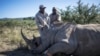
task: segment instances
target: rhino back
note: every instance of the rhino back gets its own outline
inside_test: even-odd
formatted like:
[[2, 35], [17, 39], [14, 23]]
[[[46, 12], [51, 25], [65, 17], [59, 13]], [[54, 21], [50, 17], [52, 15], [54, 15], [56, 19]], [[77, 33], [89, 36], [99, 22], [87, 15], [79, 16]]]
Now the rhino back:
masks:
[[78, 47], [76, 53], [77, 54], [81, 56], [90, 56], [94, 55], [92, 56], [97, 55], [100, 53], [100, 24], [88, 24], [86, 25], [77, 25], [76, 31], [75, 32], [77, 39], [78, 43]]

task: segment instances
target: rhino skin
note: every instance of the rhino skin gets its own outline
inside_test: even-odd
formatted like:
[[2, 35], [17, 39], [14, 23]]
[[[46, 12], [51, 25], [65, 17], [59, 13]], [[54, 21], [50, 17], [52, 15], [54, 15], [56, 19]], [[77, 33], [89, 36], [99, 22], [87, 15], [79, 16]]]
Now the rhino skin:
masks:
[[49, 29], [46, 27], [44, 27], [43, 31], [43, 35], [38, 38], [39, 40], [40, 38], [41, 43], [36, 47], [34, 48], [32, 47], [35, 46], [37, 45], [33, 43], [35, 41], [32, 41], [30, 42], [33, 46], [30, 45], [31, 44], [28, 44], [29, 42], [28, 40], [27, 42], [25, 38], [26, 38], [22, 32], [21, 30], [21, 33], [22, 35], [25, 41], [26, 41], [29, 46], [31, 46], [31, 50], [32, 49], [34, 53], [41, 53], [48, 52], [52, 54], [54, 54], [58, 52], [64, 53], [70, 55], [68, 54], [72, 54], [74, 56], [100, 56], [100, 24], [85, 24], [83, 25], [79, 24], [65, 23], [58, 29], [54, 29], [56, 30]]

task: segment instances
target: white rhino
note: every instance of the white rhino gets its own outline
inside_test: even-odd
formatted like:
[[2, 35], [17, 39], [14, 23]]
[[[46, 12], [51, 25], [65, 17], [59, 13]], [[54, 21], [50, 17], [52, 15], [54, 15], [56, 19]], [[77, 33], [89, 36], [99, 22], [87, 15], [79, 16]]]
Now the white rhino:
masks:
[[[22, 32], [21, 30], [21, 33], [22, 35], [27, 44], [30, 46], [31, 50], [33, 50], [34, 53], [43, 53], [45, 51], [50, 52], [48, 53], [54, 54], [58, 52], [69, 54], [72, 54], [74, 56], [100, 56], [100, 24], [87, 24], [83, 25], [77, 24], [65, 23], [60, 27], [58, 28], [60, 29], [54, 29], [56, 30], [49, 29], [46, 27], [44, 27], [44, 29], [43, 36], [40, 36], [39, 38], [31, 40], [28, 40]], [[38, 46], [37, 40], [41, 42], [40, 43]]]

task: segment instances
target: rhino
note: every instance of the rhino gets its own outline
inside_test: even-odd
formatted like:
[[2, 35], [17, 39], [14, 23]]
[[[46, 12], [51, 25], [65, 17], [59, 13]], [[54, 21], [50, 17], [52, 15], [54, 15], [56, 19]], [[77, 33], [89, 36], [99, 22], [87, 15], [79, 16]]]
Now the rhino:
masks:
[[64, 23], [58, 27], [57, 25], [58, 28], [54, 29], [49, 29], [45, 26], [43, 29], [43, 35], [38, 37], [37, 39], [34, 35], [32, 40], [27, 39], [27, 38], [23, 33], [21, 29], [21, 34], [23, 38], [28, 45], [34, 54], [35, 53], [48, 53], [48, 52], [52, 54], [59, 53], [59, 52], [61, 53], [65, 53], [66, 55], [81, 56], [100, 56], [100, 24], [83, 24], [85, 25], [80, 24]]

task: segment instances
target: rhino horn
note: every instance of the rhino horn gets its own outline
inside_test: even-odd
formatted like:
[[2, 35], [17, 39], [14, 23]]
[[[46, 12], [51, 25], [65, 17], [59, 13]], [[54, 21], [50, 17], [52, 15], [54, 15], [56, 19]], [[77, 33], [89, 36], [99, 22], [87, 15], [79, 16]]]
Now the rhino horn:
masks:
[[27, 44], [28, 46], [31, 42], [31, 40], [29, 40], [23, 33], [21, 28], [21, 34], [24, 40]]

